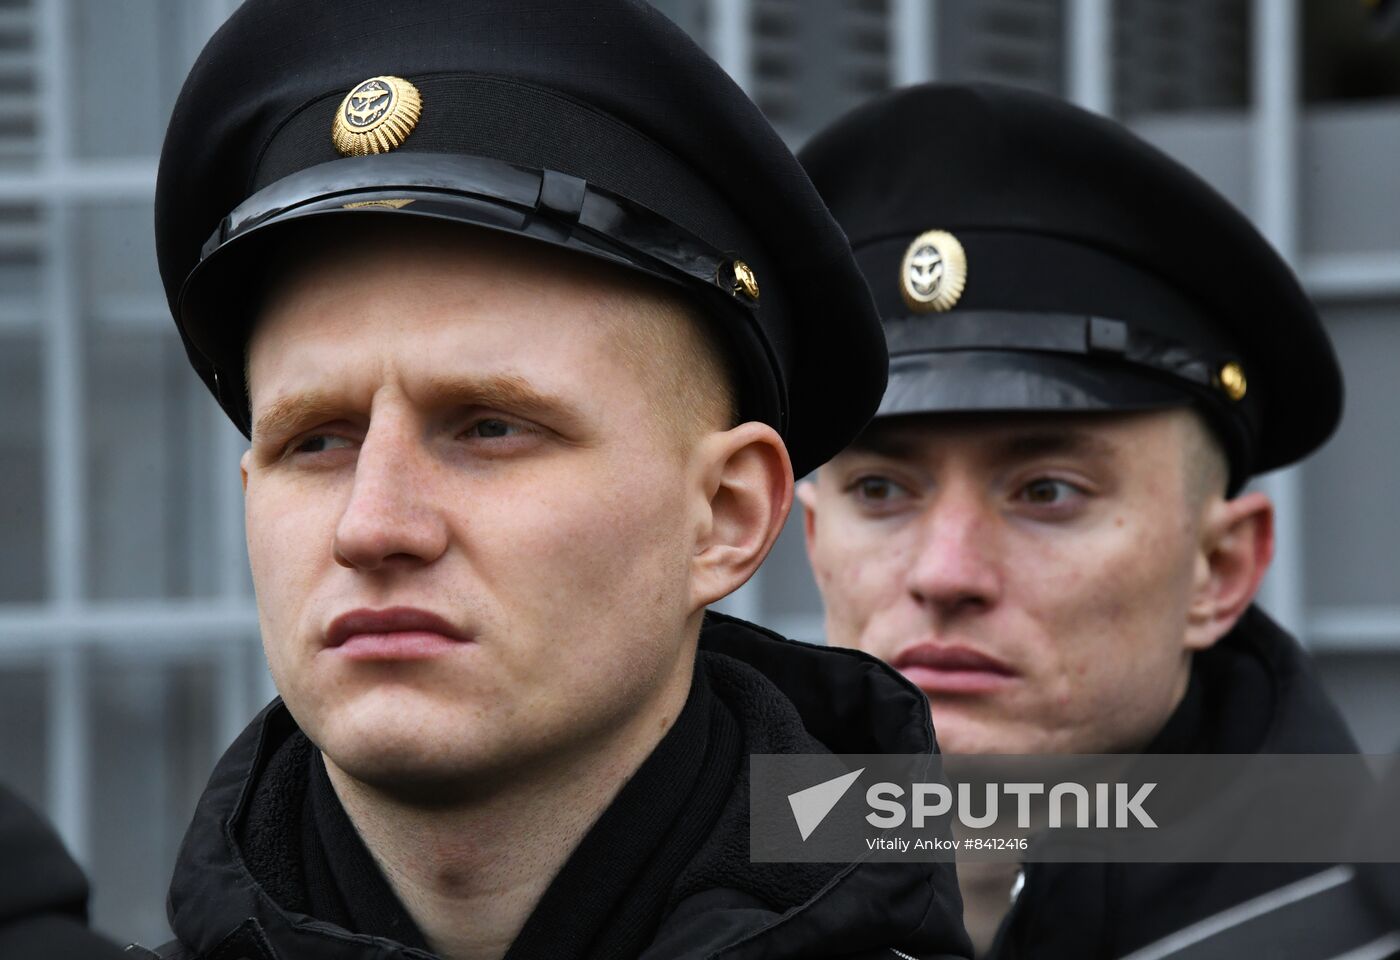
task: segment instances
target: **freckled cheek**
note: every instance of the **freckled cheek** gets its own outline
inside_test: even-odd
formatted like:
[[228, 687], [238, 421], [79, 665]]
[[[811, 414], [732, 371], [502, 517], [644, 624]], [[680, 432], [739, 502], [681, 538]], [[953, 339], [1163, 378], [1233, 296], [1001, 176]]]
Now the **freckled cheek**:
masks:
[[330, 545], [333, 539], [338, 513], [330, 506], [335, 501], [324, 495], [309, 496], [272, 487], [254, 489], [251, 485], [246, 504], [245, 518], [250, 561], [255, 578], [274, 580], [304, 565], [315, 554], [324, 553], [328, 562], [332, 559]]
[[1114, 618], [1145, 642], [1149, 638], [1141, 634], [1159, 633], [1175, 619], [1174, 611], [1183, 603], [1191, 580], [1193, 561], [1190, 532], [1166, 523], [1144, 523], [1130, 524], [1124, 537], [1117, 545], [1116, 561], [1111, 565], [1115, 575], [1105, 591], [1105, 598]]
[[[1026, 605], [1038, 622], [1045, 644], [1038, 657], [1046, 698], [1061, 714], [1086, 715], [1112, 703], [1131, 698], [1144, 673], [1162, 669], [1161, 647], [1172, 626], [1163, 600], [1171, 591], [1164, 570], [1163, 545], [1146, 537], [1131, 551], [1118, 551], [1112, 543], [1101, 544], [1097, 550], [1086, 549], [1065, 560], [1060, 573], [1042, 580], [1033, 600]], [[1099, 562], [1085, 566], [1083, 557], [1097, 555]]]
[[1119, 599], [1121, 589], [1114, 566], [1098, 560], [1088, 565], [1085, 560], [1096, 556], [1093, 546], [1080, 544], [1073, 550], [1051, 553], [1013, 550], [1002, 605], [1025, 625], [1023, 666], [1055, 706], [1068, 709], [1095, 682], [1106, 650], [1111, 654], [1115, 635], [1123, 620]]
[[[647, 483], [644, 476], [617, 483], [616, 474], [596, 482], [586, 474], [576, 475], [571, 483], [551, 483], [522, 488], [522, 495], [492, 511], [502, 524], [492, 539], [500, 564], [521, 582], [548, 580], [550, 593], [569, 592], [577, 603], [598, 607], [616, 603], [619, 596], [657, 596], [659, 580], [676, 578], [683, 558], [686, 505], [673, 478], [668, 485]], [[509, 579], [501, 578], [502, 587], [510, 589]]]
[[905, 582], [912, 553], [895, 538], [886, 537], [882, 542], [870, 542], [862, 538], [852, 537], [830, 552], [831, 556], [821, 579], [832, 636], [828, 638], [831, 642], [864, 650], [878, 656], [886, 656], [900, 640], [892, 624], [899, 619], [901, 604], [906, 598]]
[[326, 570], [334, 566], [332, 546], [336, 513], [328, 508], [329, 498], [322, 496], [308, 497], [275, 486], [250, 484], [246, 507], [246, 522], [249, 558], [265, 652], [280, 689], [293, 680], [288, 671], [296, 651], [304, 649], [294, 639], [309, 626], [305, 611], [315, 598], [317, 583]]

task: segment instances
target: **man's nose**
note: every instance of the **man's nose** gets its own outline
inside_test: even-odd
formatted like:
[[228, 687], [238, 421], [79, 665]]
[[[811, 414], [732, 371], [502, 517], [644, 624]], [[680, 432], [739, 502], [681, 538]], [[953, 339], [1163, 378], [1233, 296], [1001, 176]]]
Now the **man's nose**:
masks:
[[1002, 594], [1002, 570], [996, 559], [996, 521], [992, 510], [974, 490], [953, 487], [942, 489], [923, 519], [917, 552], [908, 573], [908, 588], [915, 601], [940, 617], [991, 608]]
[[386, 423], [371, 423], [357, 456], [351, 492], [336, 527], [333, 549], [336, 562], [350, 569], [373, 571], [394, 564], [426, 564], [435, 561], [447, 548], [448, 532], [442, 504], [435, 497], [437, 467], [419, 432], [410, 423], [400, 420]]

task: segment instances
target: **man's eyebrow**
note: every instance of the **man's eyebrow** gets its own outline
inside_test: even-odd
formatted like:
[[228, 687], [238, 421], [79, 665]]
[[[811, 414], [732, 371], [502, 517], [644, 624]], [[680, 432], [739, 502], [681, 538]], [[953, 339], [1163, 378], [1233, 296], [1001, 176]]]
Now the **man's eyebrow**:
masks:
[[[985, 450], [993, 457], [1000, 460], [1012, 460], [1055, 455], [1072, 455], [1105, 459], [1113, 457], [1117, 449], [1115, 445], [1092, 431], [1073, 427], [1029, 426], [990, 438]], [[849, 451], [895, 460], [915, 458], [921, 451], [919, 426], [905, 427], [896, 425], [886, 428], [877, 423], [866, 430], [848, 447]]]
[[906, 459], [915, 455], [919, 446], [907, 431], [895, 429], [881, 429], [877, 423], [861, 433], [848, 447], [848, 451], [868, 454], [889, 459]]
[[326, 393], [312, 392], [284, 396], [275, 401], [256, 419], [252, 432], [254, 442], [269, 437], [279, 437], [303, 424], [344, 415], [345, 404]]
[[486, 377], [435, 377], [416, 387], [414, 391], [421, 401], [432, 407], [465, 406], [484, 406], [527, 415], [548, 413], [559, 416], [576, 417], [573, 404], [558, 396], [547, 393], [535, 387], [526, 378], [516, 375], [503, 374]]
[[1034, 429], [1008, 435], [995, 443], [994, 448], [997, 454], [1007, 459], [1013, 459], [1062, 454], [1107, 458], [1116, 454], [1116, 446], [1095, 433], [1077, 429]]
[[[414, 390], [418, 400], [431, 408], [454, 406], [483, 406], [526, 415], [548, 414], [567, 421], [579, 419], [572, 405], [560, 398], [535, 389], [525, 378], [514, 375], [497, 375], [489, 377], [436, 377], [425, 381]], [[278, 437], [307, 423], [345, 417], [352, 407], [346, 400], [325, 392], [309, 391], [285, 396], [275, 401], [257, 418], [253, 432], [253, 438]]]

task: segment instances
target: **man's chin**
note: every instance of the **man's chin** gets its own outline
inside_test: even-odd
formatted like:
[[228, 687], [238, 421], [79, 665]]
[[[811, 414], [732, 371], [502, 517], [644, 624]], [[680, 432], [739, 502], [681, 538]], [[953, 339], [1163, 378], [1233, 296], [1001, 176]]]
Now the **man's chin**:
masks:
[[300, 723], [303, 729], [331, 763], [350, 778], [379, 792], [404, 796], [438, 796], [459, 791], [464, 783], [491, 765], [489, 751], [474, 743], [483, 732], [459, 703], [453, 710], [427, 696], [400, 695], [386, 701], [373, 697], [352, 698]]
[[933, 723], [940, 753], [947, 755], [996, 755], [1031, 754], [1043, 752], [1031, 738], [1016, 730], [1013, 724], [973, 718], [957, 712], [944, 714], [936, 707], [933, 712]]
[[340, 736], [332, 734], [321, 748], [329, 769], [334, 768], [357, 785], [378, 794], [415, 806], [431, 806], [455, 804], [467, 801], [481, 790], [483, 773], [491, 768], [491, 764], [470, 756], [464, 756], [459, 745], [453, 750], [433, 749], [423, 743], [396, 736], [361, 737], [352, 735]]

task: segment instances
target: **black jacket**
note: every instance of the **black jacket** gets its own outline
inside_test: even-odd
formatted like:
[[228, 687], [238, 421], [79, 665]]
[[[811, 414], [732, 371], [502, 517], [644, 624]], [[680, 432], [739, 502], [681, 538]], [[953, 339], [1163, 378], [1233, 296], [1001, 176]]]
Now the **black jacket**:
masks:
[[[1292, 884], [1306, 884], [1329, 868], [1318, 864], [1185, 863], [1158, 864], [1031, 863], [1025, 866], [1023, 890], [1002, 926], [990, 956], [998, 960], [1073, 958], [1077, 960], [1110, 960], [1162, 942], [1164, 938], [1209, 919], [1214, 927], [1227, 924], [1214, 944], [1200, 939], [1190, 952], [1163, 952], [1162, 957], [1229, 957], [1242, 955], [1240, 941], [1224, 946], [1233, 915], [1222, 912]], [[1351, 753], [1359, 749], [1339, 713], [1324, 692], [1308, 658], [1296, 641], [1256, 608], [1251, 608], [1232, 632], [1211, 649], [1195, 656], [1188, 694], [1147, 751], [1165, 753]], [[1329, 957], [1365, 943], [1344, 929], [1314, 930], [1320, 942], [1335, 933], [1339, 938], [1336, 950], [1323, 941], [1314, 954], [1274, 919], [1264, 918], [1248, 930], [1241, 927], [1229, 936], [1244, 937], [1251, 957]], [[1359, 899], [1349, 883], [1327, 890], [1354, 902]], [[1350, 880], [1347, 867], [1320, 880], [1321, 887], [1334, 878]], [[1351, 921], [1322, 922], [1322, 926], [1351, 927]]]
[[120, 956], [119, 948], [88, 929], [85, 921], [89, 885], [48, 824], [10, 792], [0, 787], [0, 957], [4, 960], [101, 960]]
[[[748, 766], [739, 753], [926, 753], [936, 748], [923, 694], [887, 667], [864, 654], [791, 642], [739, 621], [711, 614], [702, 629], [697, 672], [704, 670], [712, 692], [737, 722], [734, 771], [724, 771], [714, 822], [672, 884], [641, 948], [616, 959], [677, 960], [723, 957], [727, 960], [952, 958], [972, 954], [961, 924], [961, 904], [952, 867], [938, 864], [756, 864], [748, 862]], [[247, 844], [250, 810], [277, 809], [259, 801], [271, 791], [269, 765], [289, 739], [301, 736], [283, 705], [274, 701], [237, 740], [217, 766], [182, 847], [171, 887], [169, 917], [178, 940], [159, 955], [187, 960], [424, 960], [428, 953], [386, 939], [364, 936], [288, 909], [249, 868]], [[598, 848], [589, 833], [561, 874], [606, 885], [612, 868], [607, 856], [579, 855]], [[570, 902], [547, 891], [537, 912]], [[577, 956], [597, 956], [597, 939], [577, 951]], [[716, 777], [701, 776], [700, 784], [713, 789]]]

